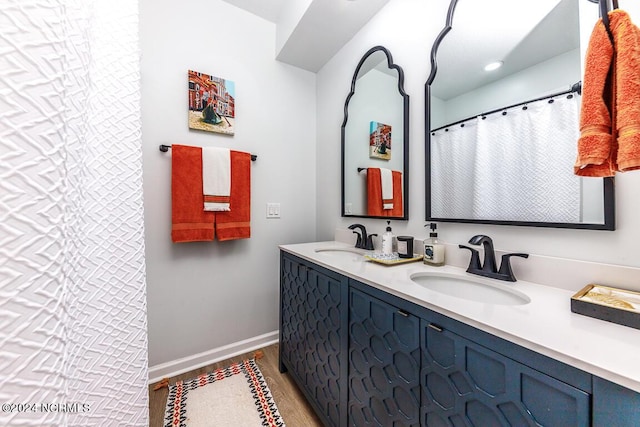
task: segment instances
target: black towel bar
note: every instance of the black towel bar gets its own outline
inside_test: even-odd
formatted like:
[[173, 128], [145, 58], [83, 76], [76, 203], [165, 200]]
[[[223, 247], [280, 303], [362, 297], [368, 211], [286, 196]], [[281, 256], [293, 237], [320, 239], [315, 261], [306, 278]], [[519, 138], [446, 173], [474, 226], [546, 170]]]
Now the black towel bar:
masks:
[[[168, 145], [163, 144], [159, 145], [159, 151], [163, 152], [167, 152], [171, 147], [171, 145]], [[257, 155], [253, 154], [251, 154], [251, 159], [252, 161], [256, 161], [257, 159]]]

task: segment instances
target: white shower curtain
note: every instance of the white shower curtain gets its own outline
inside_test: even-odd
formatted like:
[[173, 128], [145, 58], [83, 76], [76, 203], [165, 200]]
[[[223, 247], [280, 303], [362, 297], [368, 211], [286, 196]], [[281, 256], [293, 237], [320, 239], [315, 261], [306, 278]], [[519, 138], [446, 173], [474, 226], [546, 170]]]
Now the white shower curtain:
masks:
[[475, 178], [477, 120], [466, 121], [464, 128], [458, 125], [449, 127], [447, 131], [441, 130], [431, 137], [431, 165], [440, 165], [431, 172], [431, 184], [432, 216], [440, 218], [473, 218], [474, 203], [473, 192]]
[[[578, 134], [579, 100], [575, 95], [570, 98], [563, 96], [556, 97], [551, 104], [546, 100], [530, 103], [525, 110], [520, 106], [509, 109], [506, 115], [496, 113], [470, 120], [462, 127], [453, 125], [449, 132], [438, 131], [436, 136], [432, 138], [432, 156], [442, 162], [432, 173], [433, 212], [435, 217], [439, 212], [445, 217], [502, 220], [511, 221], [564, 222], [579, 222], [581, 218], [581, 180], [573, 174], [572, 167], [576, 153], [575, 145], [566, 141], [577, 141]], [[463, 146], [467, 149], [457, 149]]]
[[[546, 100], [530, 103], [525, 111], [521, 106], [510, 109], [505, 117], [501, 114], [493, 114], [478, 122], [478, 139], [476, 156], [478, 163], [485, 167], [476, 169], [474, 212], [475, 217], [503, 220], [576, 223], [580, 221], [580, 178], [574, 175], [572, 166], [576, 156], [575, 144], [570, 143], [578, 139], [578, 120], [579, 102], [577, 97], [559, 96], [550, 103]], [[526, 143], [526, 150], [521, 145]]]
[[4, 405], [0, 414], [0, 426], [148, 426], [147, 347], [143, 222], [138, 31], [138, 2], [134, 0], [10, 0], [0, 3], [0, 213], [0, 401]]

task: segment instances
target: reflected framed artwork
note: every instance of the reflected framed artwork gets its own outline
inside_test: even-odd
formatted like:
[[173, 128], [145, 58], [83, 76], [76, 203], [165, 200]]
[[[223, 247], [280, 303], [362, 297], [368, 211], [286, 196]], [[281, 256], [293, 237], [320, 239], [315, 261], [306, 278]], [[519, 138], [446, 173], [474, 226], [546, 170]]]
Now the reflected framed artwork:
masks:
[[373, 121], [370, 122], [369, 145], [369, 157], [386, 160], [391, 160], [391, 125], [381, 123]]
[[190, 129], [233, 135], [235, 131], [235, 83], [229, 80], [200, 72], [188, 70], [188, 123]]

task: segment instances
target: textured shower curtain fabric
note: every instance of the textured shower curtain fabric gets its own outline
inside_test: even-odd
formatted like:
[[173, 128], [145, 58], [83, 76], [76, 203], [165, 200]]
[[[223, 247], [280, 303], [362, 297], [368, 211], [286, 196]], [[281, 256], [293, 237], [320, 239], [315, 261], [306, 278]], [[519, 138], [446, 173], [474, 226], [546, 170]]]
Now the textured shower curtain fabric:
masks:
[[514, 221], [577, 222], [581, 219], [580, 178], [573, 175], [572, 165], [576, 156], [575, 145], [565, 141], [575, 141], [578, 136], [579, 101], [577, 96], [570, 97], [560, 96], [550, 103], [546, 100], [530, 103], [525, 110], [520, 106], [509, 109], [505, 115], [499, 113], [475, 118], [465, 123], [465, 127], [453, 126], [450, 132], [438, 131], [438, 135], [432, 138], [432, 156], [443, 159], [442, 170], [433, 171], [432, 178], [434, 208], [442, 203], [446, 208], [440, 210], [447, 217]]
[[[522, 221], [561, 222], [580, 222], [580, 178], [573, 175], [572, 165], [576, 157], [575, 145], [565, 141], [574, 141], [579, 137], [578, 120], [579, 103], [575, 96], [570, 99], [563, 95], [550, 103], [544, 100], [530, 104], [526, 110], [519, 107], [509, 110], [506, 116], [494, 113], [478, 123], [477, 159], [480, 164], [489, 166], [477, 170], [474, 212], [477, 217]], [[522, 143], [526, 143], [526, 150], [522, 149]], [[551, 186], [549, 177], [553, 177]]]
[[431, 147], [432, 165], [441, 165], [442, 167], [432, 171], [431, 175], [432, 203], [432, 213], [433, 217], [450, 218], [474, 218], [473, 209], [474, 205], [473, 192], [475, 178], [477, 119], [473, 119], [466, 122], [464, 127], [459, 126], [451, 126], [448, 131], [441, 130], [431, 137]]
[[0, 122], [0, 239], [2, 246], [0, 257], [0, 339], [3, 355], [0, 359], [0, 403], [8, 404], [0, 414], [0, 425], [43, 426], [148, 425], [146, 308], [143, 225], [138, 12], [138, 0], [25, 0], [0, 2], [0, 58], [4, 65], [0, 81], [4, 109]]

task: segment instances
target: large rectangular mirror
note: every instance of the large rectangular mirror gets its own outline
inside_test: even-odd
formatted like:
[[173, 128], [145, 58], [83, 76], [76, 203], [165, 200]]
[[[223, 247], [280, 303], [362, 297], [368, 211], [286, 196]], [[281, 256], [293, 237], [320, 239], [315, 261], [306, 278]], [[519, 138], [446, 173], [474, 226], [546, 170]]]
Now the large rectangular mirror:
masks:
[[[445, 27], [432, 48], [432, 71], [426, 85], [426, 189], [427, 221], [439, 221], [614, 230], [614, 178], [579, 177], [573, 174], [579, 130], [581, 63], [579, 6], [598, 8], [586, 0], [534, 0], [527, 1], [497, 0], [452, 0]], [[494, 62], [498, 68], [485, 72], [485, 66]]]

